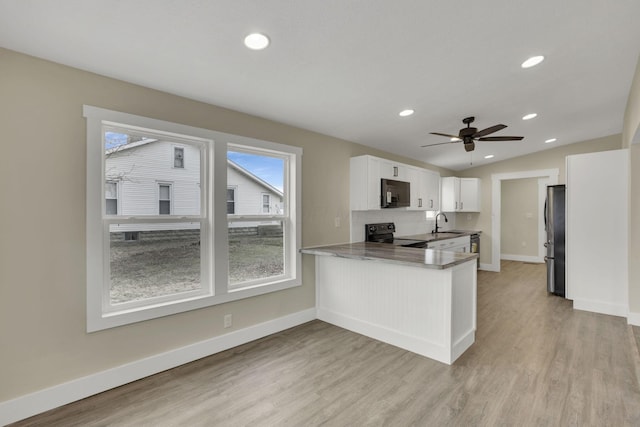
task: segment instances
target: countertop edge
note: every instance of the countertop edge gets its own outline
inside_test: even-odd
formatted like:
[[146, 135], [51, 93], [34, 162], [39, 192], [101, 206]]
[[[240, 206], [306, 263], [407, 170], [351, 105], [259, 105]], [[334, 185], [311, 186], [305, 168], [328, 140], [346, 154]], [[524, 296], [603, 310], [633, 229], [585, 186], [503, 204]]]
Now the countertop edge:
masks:
[[[406, 248], [387, 247], [385, 243], [370, 243], [361, 242], [357, 243], [349, 243], [319, 246], [304, 248], [300, 249], [300, 253], [319, 256], [331, 256], [341, 258], [365, 261], [375, 261], [399, 265], [404, 265], [414, 267], [419, 267], [428, 269], [443, 270], [477, 259], [478, 255], [474, 253], [457, 253], [432, 249]], [[415, 255], [417, 250], [422, 253], [421, 259], [425, 259], [428, 251], [431, 256], [436, 258], [441, 257], [449, 257], [448, 261], [441, 263], [427, 262], [426, 260], [421, 262], [409, 259], [391, 258], [396, 255], [401, 257], [402, 253], [398, 254], [399, 250], [404, 251], [413, 251], [405, 254]], [[354, 250], [359, 251], [366, 251], [368, 246], [370, 246], [383, 252], [388, 248], [388, 257], [354, 253]], [[346, 249], [350, 253], [343, 253]]]

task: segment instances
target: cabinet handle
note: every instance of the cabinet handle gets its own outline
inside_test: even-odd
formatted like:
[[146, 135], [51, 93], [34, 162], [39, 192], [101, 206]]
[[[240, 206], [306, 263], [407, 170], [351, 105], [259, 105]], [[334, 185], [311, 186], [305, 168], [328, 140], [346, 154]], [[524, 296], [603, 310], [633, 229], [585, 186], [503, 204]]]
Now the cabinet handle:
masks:
[[458, 210], [458, 203], [456, 200], [455, 205], [455, 210]]
[[430, 199], [430, 208], [433, 208], [433, 199]]
[[394, 177], [398, 177], [398, 168], [399, 167], [395, 166], [393, 168], [393, 175]]
[[463, 203], [461, 200], [460, 205], [460, 209], [463, 210]]
[[422, 207], [423, 205], [422, 199], [420, 197], [418, 200], [418, 207]]

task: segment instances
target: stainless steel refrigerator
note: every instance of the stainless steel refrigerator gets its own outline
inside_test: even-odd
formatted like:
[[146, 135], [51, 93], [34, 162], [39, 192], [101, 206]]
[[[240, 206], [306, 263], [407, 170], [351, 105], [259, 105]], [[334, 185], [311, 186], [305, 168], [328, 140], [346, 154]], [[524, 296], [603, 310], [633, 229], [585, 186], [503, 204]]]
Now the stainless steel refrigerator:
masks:
[[564, 297], [565, 295], [565, 214], [566, 210], [565, 203], [565, 195], [566, 189], [565, 185], [547, 186], [547, 195], [544, 214], [546, 235], [546, 241], [544, 245], [546, 248], [546, 254], [545, 259], [547, 270], [547, 292]]

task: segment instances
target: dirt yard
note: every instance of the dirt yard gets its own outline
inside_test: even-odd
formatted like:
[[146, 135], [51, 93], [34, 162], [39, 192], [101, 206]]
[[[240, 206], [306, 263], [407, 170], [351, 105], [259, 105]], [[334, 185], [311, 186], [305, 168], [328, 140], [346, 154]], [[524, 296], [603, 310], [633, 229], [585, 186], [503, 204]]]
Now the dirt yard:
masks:
[[[200, 288], [200, 245], [197, 238], [169, 240], [112, 242], [111, 259], [111, 303], [115, 304], [192, 290]], [[283, 240], [281, 236], [229, 236], [229, 283], [234, 284], [263, 277], [275, 276], [283, 273]]]

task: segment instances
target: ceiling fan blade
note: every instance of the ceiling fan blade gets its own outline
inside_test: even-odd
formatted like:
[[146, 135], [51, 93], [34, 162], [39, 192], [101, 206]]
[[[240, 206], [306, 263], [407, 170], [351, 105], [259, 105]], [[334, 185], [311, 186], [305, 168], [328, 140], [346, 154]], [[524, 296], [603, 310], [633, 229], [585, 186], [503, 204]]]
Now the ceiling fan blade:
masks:
[[457, 143], [461, 142], [461, 140], [456, 140], [458, 141], [451, 141], [439, 143], [433, 144], [423, 145], [420, 147], [429, 147], [433, 146], [444, 145], [448, 144]]
[[477, 132], [473, 135], [473, 138], [479, 138], [485, 136], [503, 129], [507, 127], [506, 125], [502, 124], [498, 124]]
[[524, 139], [524, 137], [520, 136], [498, 136], [494, 137], [486, 137], [478, 138], [479, 141], [518, 141]]
[[430, 134], [442, 136], [452, 138], [460, 139], [461, 138], [457, 135], [446, 134], [442, 133], [432, 132]]

